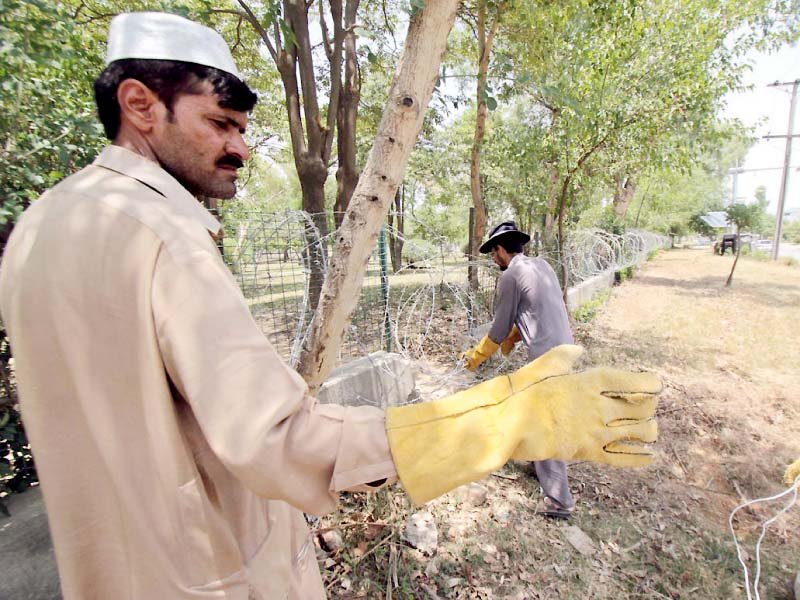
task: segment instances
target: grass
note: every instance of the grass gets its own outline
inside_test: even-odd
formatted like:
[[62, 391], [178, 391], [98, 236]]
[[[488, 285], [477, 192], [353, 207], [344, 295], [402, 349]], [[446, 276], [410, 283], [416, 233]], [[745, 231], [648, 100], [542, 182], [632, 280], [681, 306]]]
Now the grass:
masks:
[[[439, 548], [434, 556], [425, 556], [402, 541], [404, 522], [412, 510], [399, 487], [375, 496], [347, 495], [344, 510], [326, 518], [326, 523], [345, 525], [353, 521], [381, 520], [396, 535], [349, 569], [350, 589], [341, 587], [344, 560], [335, 555], [324, 571], [330, 598], [386, 598], [388, 588], [392, 598], [584, 598], [603, 599], [699, 598], [717, 600], [744, 597], [743, 578], [726, 522], [731, 509], [741, 502], [740, 493], [753, 498], [777, 492], [783, 468], [800, 454], [800, 357], [793, 349], [800, 346], [800, 330], [792, 325], [800, 320], [800, 270], [785, 265], [747, 260], [739, 262], [732, 288], [723, 288], [732, 259], [701, 251], [683, 250], [664, 252], [611, 292], [603, 310], [578, 331], [578, 341], [587, 347], [587, 363], [658, 371], [666, 382], [658, 414], [660, 438], [653, 466], [640, 470], [621, 470], [585, 462], [570, 466], [571, 483], [580, 505], [573, 522], [593, 540], [595, 553], [583, 557], [567, 542], [567, 524], [548, 522], [533, 513], [541, 492], [524, 463], [513, 463], [480, 483], [489, 489], [489, 500], [484, 506], [471, 506], [460, 493], [451, 493], [428, 504], [439, 528]], [[797, 507], [771, 526], [762, 547], [762, 598], [789, 600], [788, 583], [800, 569], [800, 531]], [[776, 511], [774, 506], [760, 505], [739, 513], [736, 526], [753, 568], [753, 548], [762, 522]], [[361, 543], [366, 552], [381, 541], [366, 539], [366, 528], [344, 528], [351, 554]]]

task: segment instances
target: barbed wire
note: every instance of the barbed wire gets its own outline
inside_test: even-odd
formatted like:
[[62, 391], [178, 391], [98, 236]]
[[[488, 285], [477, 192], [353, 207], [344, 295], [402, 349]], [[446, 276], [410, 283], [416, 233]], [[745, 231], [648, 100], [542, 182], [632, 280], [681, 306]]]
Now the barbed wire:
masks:
[[[416, 372], [430, 379], [429, 396], [475, 381], [473, 375], [466, 376], [460, 354], [485, 334], [485, 325], [491, 322], [499, 269], [488, 259], [467, 260], [459, 245], [410, 214], [392, 214], [368, 263], [361, 294], [340, 350], [340, 362], [382, 350], [396, 352], [414, 363]], [[224, 257], [240, 285], [257, 322], [278, 351], [294, 368], [306, 343], [315, 304], [327, 266], [327, 258], [335, 242], [334, 216], [292, 211], [277, 212], [243, 211], [225, 216]], [[540, 246], [529, 249], [547, 260], [558, 273], [566, 265], [568, 285], [573, 285], [610, 270], [617, 271], [643, 262], [652, 251], [668, 246], [669, 238], [637, 229], [618, 235], [600, 230], [572, 231], [565, 240], [563, 255]], [[480, 370], [482, 379], [507, 370], [526, 358], [523, 351], [495, 359]], [[403, 222], [402, 230], [393, 224]]]

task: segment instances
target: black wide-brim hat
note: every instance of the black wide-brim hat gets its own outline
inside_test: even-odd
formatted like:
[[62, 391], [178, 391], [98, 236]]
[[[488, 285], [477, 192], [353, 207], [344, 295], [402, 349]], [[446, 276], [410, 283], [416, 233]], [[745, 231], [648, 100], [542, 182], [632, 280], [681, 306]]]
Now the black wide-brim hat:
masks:
[[500, 240], [518, 240], [524, 245], [530, 241], [529, 235], [517, 229], [515, 222], [511, 221], [507, 221], [499, 224], [490, 232], [489, 237], [480, 247], [479, 251], [485, 254], [491, 252], [492, 248], [498, 244]]

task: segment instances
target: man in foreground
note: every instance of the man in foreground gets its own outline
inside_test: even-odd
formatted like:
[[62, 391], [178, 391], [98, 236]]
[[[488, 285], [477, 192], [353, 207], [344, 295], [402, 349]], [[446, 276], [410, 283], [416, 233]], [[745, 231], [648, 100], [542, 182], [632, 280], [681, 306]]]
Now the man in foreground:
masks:
[[[503, 272], [499, 278], [494, 318], [489, 332], [476, 347], [465, 353], [468, 369], [474, 370], [499, 348], [507, 356], [520, 339], [527, 348], [529, 360], [533, 360], [559, 345], [573, 343], [569, 320], [558, 280], [551, 266], [542, 258], [524, 256], [522, 247], [530, 241], [530, 236], [518, 230], [514, 222], [508, 221], [499, 224], [491, 231], [487, 240], [480, 248], [481, 253], [489, 253]], [[568, 519], [574, 511], [575, 503], [570, 490], [565, 462], [559, 460], [534, 461], [535, 472], [545, 494], [537, 513], [553, 518]]]
[[229, 198], [235, 194], [237, 171], [249, 154], [242, 137], [255, 97], [240, 77], [222, 37], [211, 30], [176, 16], [157, 13], [134, 13], [114, 18], [109, 35], [107, 67], [94, 85], [100, 117], [112, 144], [89, 166], [49, 190], [24, 213], [11, 237], [0, 270], [0, 309], [12, 343], [23, 416], [38, 465], [65, 599], [128, 598], [322, 599], [325, 594], [302, 511], [320, 515], [334, 509], [339, 491], [375, 489], [399, 478], [412, 500], [420, 504], [461, 484], [486, 476], [510, 459], [582, 458], [624, 466], [645, 466], [658, 431], [652, 417], [661, 384], [656, 376], [603, 369], [569, 374], [581, 349], [564, 345], [513, 374], [488, 381], [443, 400], [387, 410], [317, 404], [298, 375], [285, 365], [258, 329], [211, 236], [220, 226], [193, 195]]

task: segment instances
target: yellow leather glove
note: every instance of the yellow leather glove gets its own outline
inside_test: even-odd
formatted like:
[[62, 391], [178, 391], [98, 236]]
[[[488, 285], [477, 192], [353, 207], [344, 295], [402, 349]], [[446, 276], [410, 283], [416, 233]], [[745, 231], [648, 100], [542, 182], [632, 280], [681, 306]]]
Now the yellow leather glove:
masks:
[[473, 371], [492, 355], [500, 346], [491, 340], [488, 336], [484, 336], [480, 342], [474, 347], [468, 350], [462, 354], [461, 358], [465, 360], [467, 369]]
[[517, 342], [521, 341], [521, 336], [516, 325], [514, 325], [506, 339], [500, 344], [501, 351], [504, 356], [508, 356], [512, 352], [514, 347]]
[[784, 477], [784, 480], [787, 485], [792, 485], [795, 481], [800, 475], [800, 457], [796, 461], [787, 467]]
[[583, 351], [579, 346], [563, 345], [550, 351], [514, 373], [497, 377], [437, 401], [386, 409], [386, 427], [391, 451], [399, 477], [412, 501], [421, 504], [463, 484], [480, 479], [499, 468], [509, 460], [581, 459], [621, 466], [646, 466], [652, 458], [652, 451], [641, 444], [657, 440], [657, 426], [653, 418], [657, 395], [662, 389], [660, 379], [653, 373], [634, 373], [608, 368], [594, 369], [574, 374], [568, 374]]

